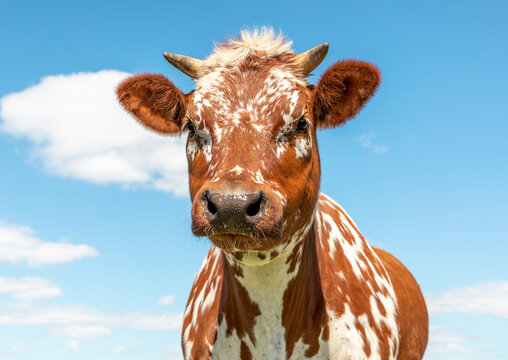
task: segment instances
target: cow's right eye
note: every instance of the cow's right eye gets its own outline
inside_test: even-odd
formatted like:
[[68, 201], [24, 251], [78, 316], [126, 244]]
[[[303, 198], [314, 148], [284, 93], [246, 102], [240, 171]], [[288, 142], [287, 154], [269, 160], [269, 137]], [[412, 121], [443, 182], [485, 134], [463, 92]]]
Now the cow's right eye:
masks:
[[184, 126], [184, 131], [188, 131], [189, 135], [189, 136], [193, 136], [195, 134], [195, 130], [193, 125], [191, 121], [188, 121]]

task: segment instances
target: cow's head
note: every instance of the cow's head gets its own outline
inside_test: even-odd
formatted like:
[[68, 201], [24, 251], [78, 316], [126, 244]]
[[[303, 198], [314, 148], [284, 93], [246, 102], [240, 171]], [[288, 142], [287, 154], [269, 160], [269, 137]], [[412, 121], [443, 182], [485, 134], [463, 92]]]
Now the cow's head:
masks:
[[308, 83], [306, 77], [326, 56], [329, 44], [322, 44], [302, 54], [293, 54], [290, 44], [281, 35], [275, 36], [272, 30], [245, 32], [237, 39], [230, 39], [216, 48], [213, 54], [204, 60], [198, 60], [183, 56], [165, 53], [166, 60], [196, 80], [196, 89], [185, 95], [163, 76], [148, 74], [134, 76], [124, 81], [118, 88], [119, 100], [142, 124], [158, 132], [171, 135], [186, 133], [190, 191], [192, 203], [192, 231], [199, 236], [208, 236], [213, 243], [227, 252], [238, 254], [254, 252], [259, 259], [268, 261], [284, 250], [298, 232], [312, 221], [319, 193], [320, 169], [316, 133], [318, 127], [326, 128], [338, 126], [355, 116], [375, 91], [381, 79], [377, 68], [367, 63], [353, 60], [339, 61], [328, 69], [315, 86]]

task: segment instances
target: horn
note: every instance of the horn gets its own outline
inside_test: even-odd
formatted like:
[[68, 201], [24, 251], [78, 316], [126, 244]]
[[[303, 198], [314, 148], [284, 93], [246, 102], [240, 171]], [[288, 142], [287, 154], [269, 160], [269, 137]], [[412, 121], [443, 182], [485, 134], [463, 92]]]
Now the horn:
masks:
[[192, 78], [197, 80], [199, 72], [203, 65], [203, 61], [201, 60], [186, 56], [164, 52], [164, 56], [167, 61], [176, 68]]
[[296, 55], [296, 61], [300, 66], [304, 74], [308, 74], [316, 68], [323, 60], [326, 56], [328, 51], [329, 45], [328, 43], [324, 43], [317, 46], [303, 53]]

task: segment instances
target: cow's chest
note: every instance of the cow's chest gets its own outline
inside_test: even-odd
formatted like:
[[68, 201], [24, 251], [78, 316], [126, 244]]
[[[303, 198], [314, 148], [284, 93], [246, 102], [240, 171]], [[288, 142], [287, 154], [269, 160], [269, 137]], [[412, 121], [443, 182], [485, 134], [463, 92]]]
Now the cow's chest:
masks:
[[[288, 355], [288, 343], [285, 335], [286, 329], [282, 326], [280, 318], [263, 318], [257, 319], [253, 334], [255, 339], [255, 345], [248, 335], [240, 337], [236, 331], [228, 332], [228, 324], [224, 320], [217, 328], [217, 338], [212, 350], [212, 359], [262, 359], [283, 360], [290, 359], [294, 360], [301, 359], [361, 360], [372, 359], [383, 359], [382, 355], [376, 350], [366, 353], [364, 343], [365, 333], [358, 329], [356, 318], [345, 314], [338, 316], [329, 310], [329, 321], [326, 325], [329, 330], [329, 338], [324, 340], [321, 332], [314, 335], [318, 337], [319, 349], [311, 349], [307, 339], [300, 338], [293, 342], [290, 358]], [[376, 339], [368, 339], [374, 341]]]
[[[282, 325], [280, 319], [267, 319], [258, 323], [255, 327], [254, 335], [255, 341], [255, 345], [248, 336], [240, 338], [236, 332], [228, 336], [227, 333], [227, 325], [224, 321], [217, 329], [217, 339], [214, 345], [212, 353], [212, 359], [261, 359], [284, 360], [288, 359], [287, 344], [285, 336], [285, 329]], [[304, 356], [308, 347], [301, 338], [294, 343], [292, 353], [289, 359], [305, 359], [309, 358], [316, 359], [329, 359], [327, 342], [321, 341], [320, 347], [318, 352], [310, 357]]]

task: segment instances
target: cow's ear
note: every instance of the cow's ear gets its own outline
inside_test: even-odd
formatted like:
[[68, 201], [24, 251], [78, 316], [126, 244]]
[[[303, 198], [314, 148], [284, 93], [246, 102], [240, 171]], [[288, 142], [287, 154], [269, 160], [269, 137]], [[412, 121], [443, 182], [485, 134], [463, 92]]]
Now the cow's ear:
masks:
[[326, 71], [313, 91], [312, 107], [314, 116], [320, 127], [334, 127], [344, 123], [349, 119], [356, 115], [374, 93], [380, 82], [380, 73], [377, 67], [368, 63], [352, 60], [344, 60], [336, 63]]
[[117, 93], [119, 101], [123, 106], [127, 110], [135, 116], [143, 125], [160, 133], [167, 134], [178, 134], [181, 130], [182, 124], [186, 111], [186, 96], [164, 76], [155, 74], [141, 74], [129, 78], [123, 81], [117, 88]]

